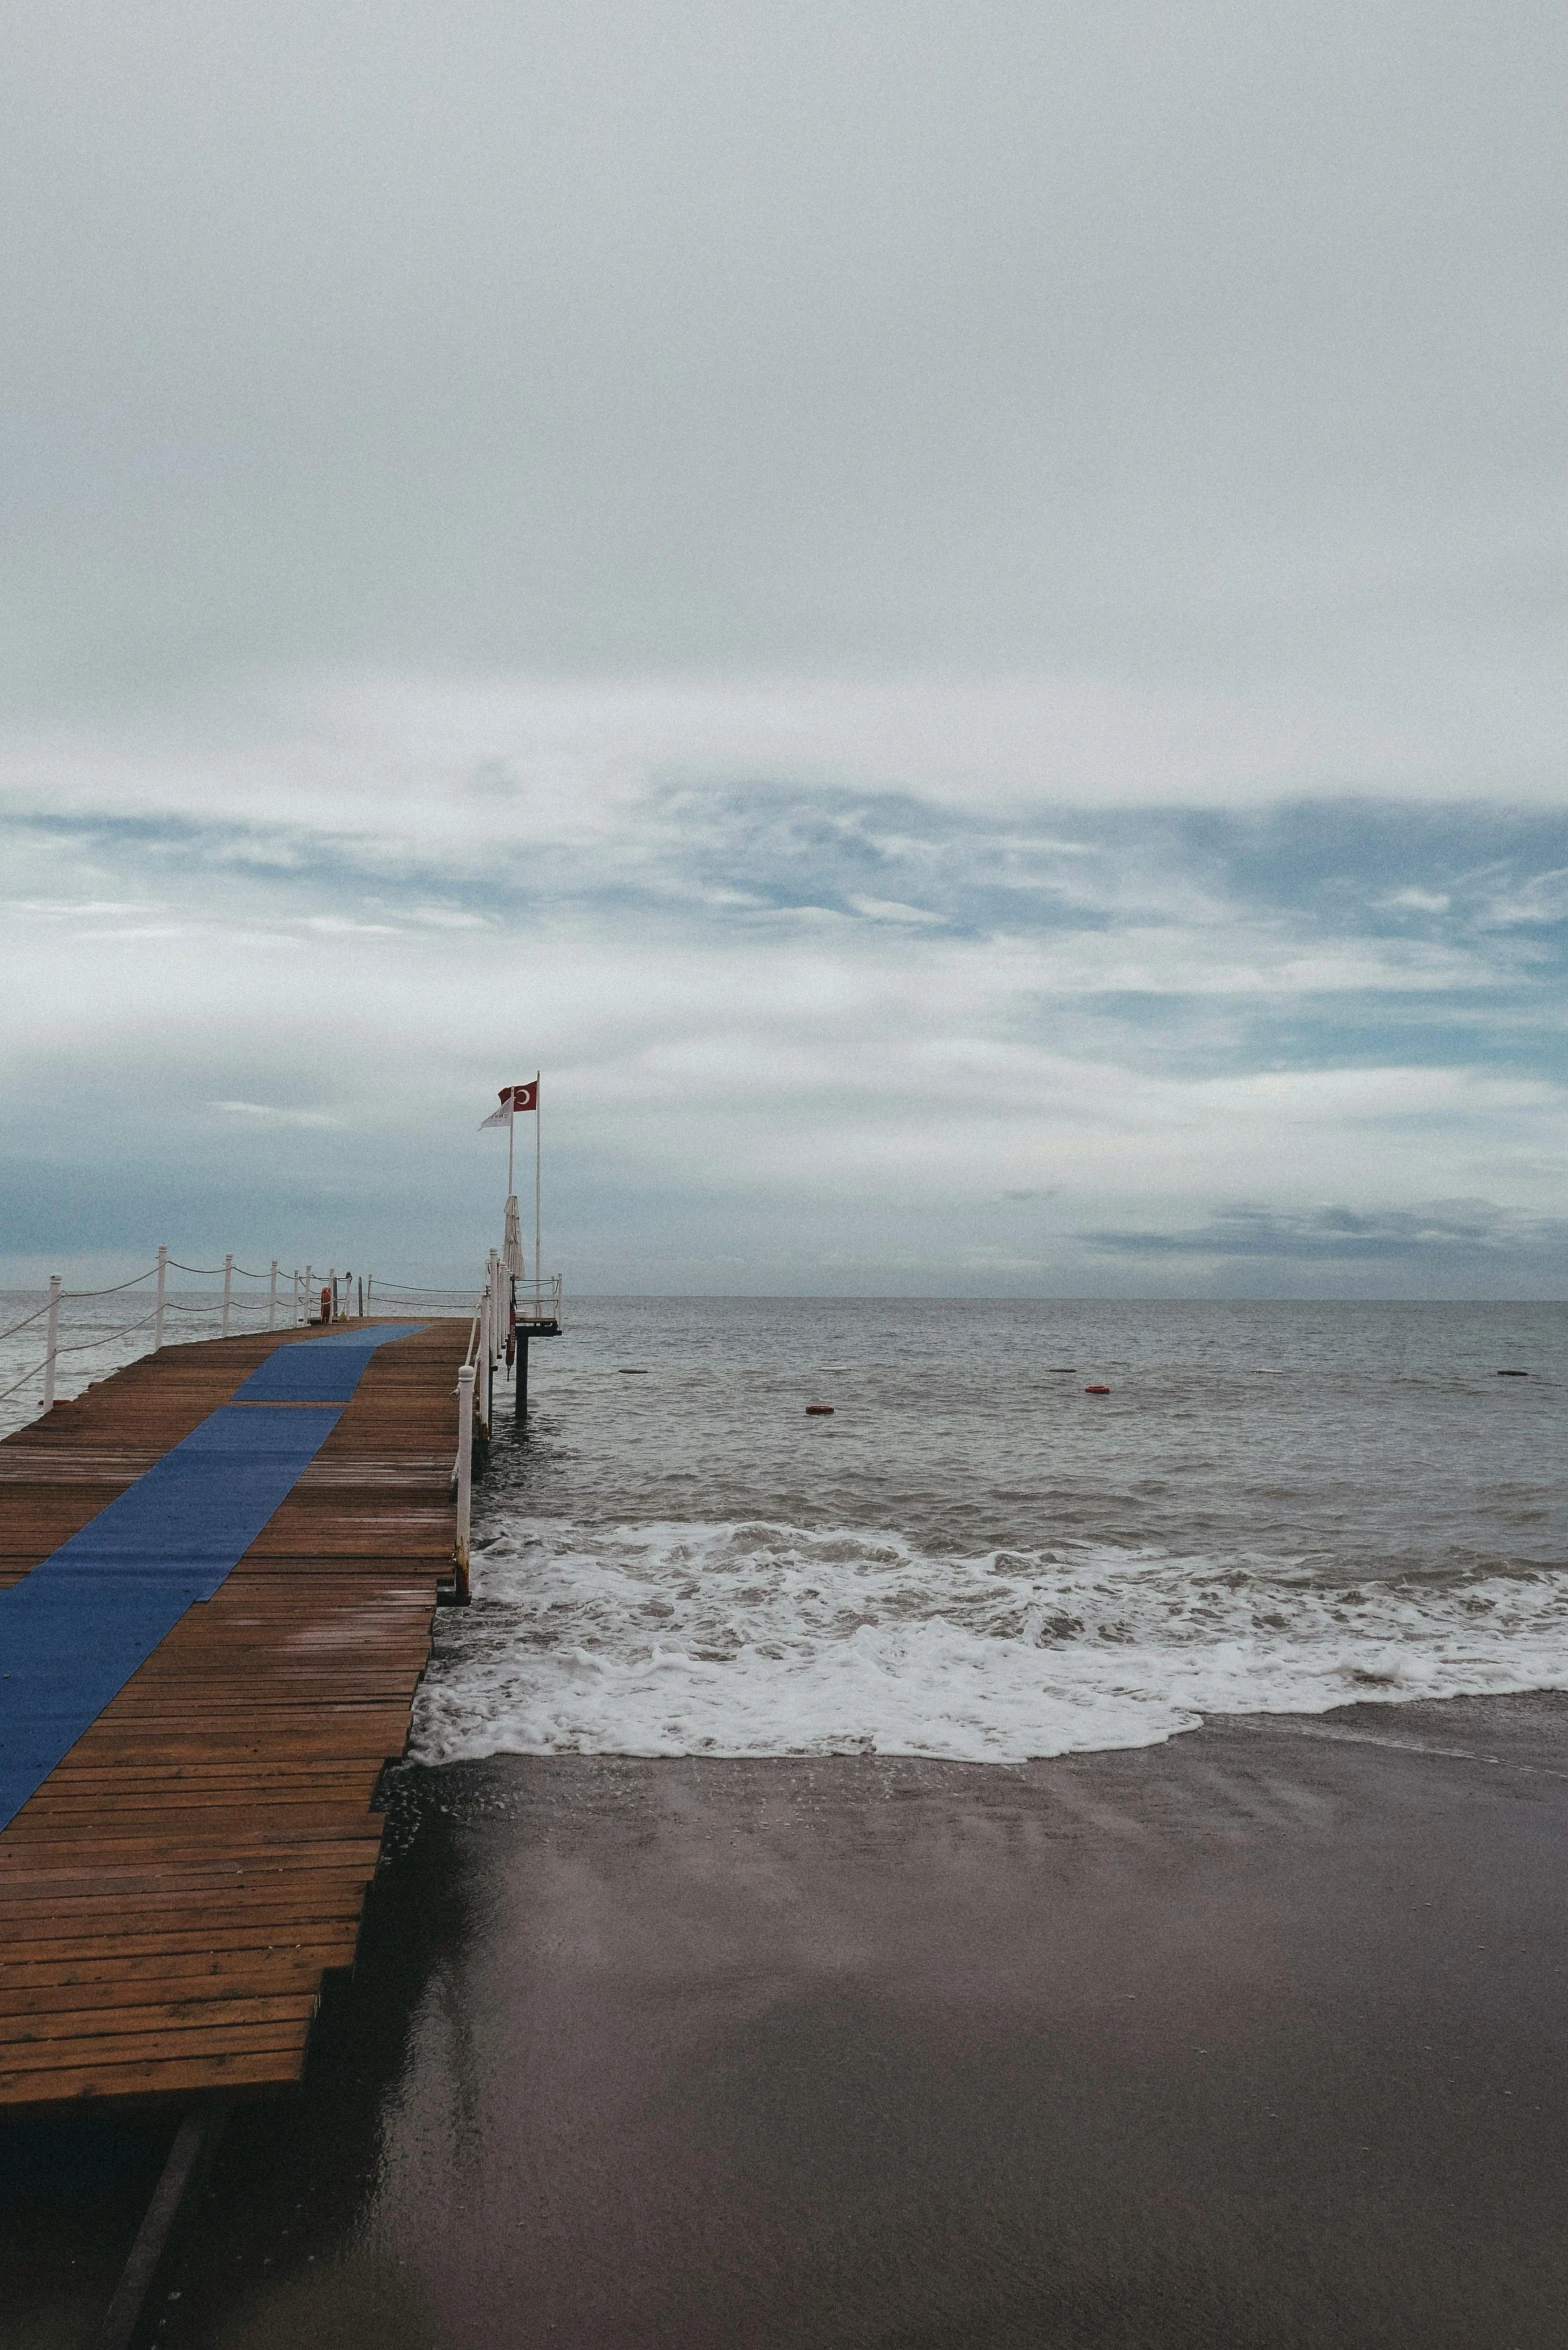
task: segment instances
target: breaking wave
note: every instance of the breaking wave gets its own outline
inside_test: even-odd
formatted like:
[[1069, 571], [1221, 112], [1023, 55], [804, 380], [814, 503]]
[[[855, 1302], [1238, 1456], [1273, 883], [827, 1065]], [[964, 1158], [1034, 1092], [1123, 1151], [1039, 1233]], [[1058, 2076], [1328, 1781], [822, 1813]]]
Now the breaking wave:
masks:
[[936, 1557], [891, 1532], [811, 1531], [765, 1522], [639, 1524], [589, 1530], [567, 1521], [505, 1520], [475, 1562], [474, 1607], [449, 1616], [417, 1706], [413, 1753], [433, 1763], [505, 1752], [755, 1756], [872, 1752], [994, 1762], [1159, 1742], [1215, 1713], [1321, 1711], [1358, 1699], [1399, 1700], [1568, 1686], [1568, 1570], [1489, 1566], [1352, 1580], [1320, 1558], [1204, 1557], [1086, 1543]]

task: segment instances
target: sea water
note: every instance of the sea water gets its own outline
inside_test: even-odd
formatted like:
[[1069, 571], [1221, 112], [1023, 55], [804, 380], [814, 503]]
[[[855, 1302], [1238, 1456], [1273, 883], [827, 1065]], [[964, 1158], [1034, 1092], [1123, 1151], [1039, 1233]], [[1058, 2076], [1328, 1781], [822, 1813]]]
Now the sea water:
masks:
[[476, 1501], [473, 1607], [445, 1613], [416, 1712], [414, 1752], [429, 1762], [508, 1751], [750, 1756], [868, 1751], [996, 1761], [1158, 1741], [1217, 1712], [1322, 1710], [1351, 1701], [1568, 1686], [1568, 1487], [1563, 1474], [1568, 1305], [588, 1300], [571, 1311], [563, 1338], [533, 1346], [533, 1416], [523, 1442], [509, 1436], [510, 1397], [498, 1389], [498, 1441]]

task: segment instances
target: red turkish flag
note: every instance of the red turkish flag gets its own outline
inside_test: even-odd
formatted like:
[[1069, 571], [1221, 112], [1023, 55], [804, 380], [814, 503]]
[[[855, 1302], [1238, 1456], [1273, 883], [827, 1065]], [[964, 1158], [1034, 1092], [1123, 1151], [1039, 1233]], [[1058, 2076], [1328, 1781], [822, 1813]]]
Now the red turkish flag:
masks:
[[515, 1113], [537, 1111], [538, 1104], [539, 1080], [503, 1088], [499, 1092], [500, 1108], [480, 1124], [482, 1128], [507, 1124]]

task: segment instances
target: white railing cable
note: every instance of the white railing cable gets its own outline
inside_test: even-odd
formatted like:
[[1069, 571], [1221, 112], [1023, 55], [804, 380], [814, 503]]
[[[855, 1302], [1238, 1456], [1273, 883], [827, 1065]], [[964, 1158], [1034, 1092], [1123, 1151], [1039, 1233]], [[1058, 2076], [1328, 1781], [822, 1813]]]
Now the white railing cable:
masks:
[[119, 1283], [85, 1291], [63, 1291], [66, 1297], [84, 1298], [115, 1294], [138, 1285], [142, 1282], [154, 1277], [157, 1267], [153, 1265], [142, 1272]]
[[[59, 1294], [62, 1300], [81, 1300], [117, 1294], [153, 1277], [156, 1270], [154, 1266], [126, 1281], [101, 1288], [78, 1291], [62, 1289]], [[15, 1323], [0, 1331], [0, 1342], [47, 1315], [51, 1307], [47, 1298], [44, 1304]]]
[[466, 1361], [458, 1373], [459, 1439], [454, 1474], [456, 1490], [456, 1521], [454, 1551], [454, 1598], [462, 1605], [470, 1598], [470, 1563], [475, 1367]]
[[[139, 1321], [128, 1325], [110, 1326], [109, 1336], [126, 1336], [148, 1327], [154, 1319], [154, 1315], [150, 1313]], [[55, 1351], [62, 1354], [85, 1350], [108, 1343], [110, 1337], [97, 1337], [72, 1344], [60, 1344]]]
[[[46, 1354], [0, 1390], [2, 1403], [37, 1379], [43, 1379], [42, 1407], [46, 1413], [55, 1401], [55, 1365], [60, 1357], [116, 1344], [152, 1328], [154, 1349], [161, 1348], [168, 1314], [218, 1318], [223, 1336], [228, 1336], [238, 1310], [240, 1330], [250, 1330], [252, 1309], [258, 1318], [265, 1301], [267, 1331], [278, 1326], [280, 1260], [273, 1259], [265, 1272], [238, 1265], [229, 1253], [221, 1265], [196, 1266], [174, 1258], [161, 1244], [156, 1263], [119, 1282], [80, 1290], [67, 1290], [58, 1274], [50, 1277], [48, 1294], [40, 1305], [0, 1330], [1, 1343], [47, 1320]], [[151, 1312], [131, 1323], [62, 1320], [62, 1309], [71, 1304], [119, 1295], [155, 1279], [157, 1286]], [[315, 1296], [307, 1266], [303, 1289], [298, 1267], [284, 1276], [289, 1285], [288, 1307], [295, 1325], [309, 1321]], [[222, 1277], [222, 1292], [177, 1296], [169, 1294], [168, 1275], [175, 1270], [202, 1278]], [[267, 1284], [266, 1298], [236, 1299], [233, 1289], [234, 1277]], [[345, 1273], [346, 1295], [352, 1299], [354, 1275]]]
[[33, 1312], [4, 1330], [0, 1330], [0, 1342], [27, 1327], [50, 1312], [52, 1301], [46, 1299], [45, 1303]]
[[0, 1393], [0, 1401], [15, 1392], [33, 1378], [47, 1373], [51, 1361], [55, 1356], [84, 1351], [107, 1344], [113, 1337], [130, 1335], [149, 1326], [155, 1318], [151, 1313], [140, 1321], [129, 1325], [106, 1325], [107, 1335], [55, 1346], [51, 1356], [47, 1356]]
[[393, 1283], [380, 1276], [371, 1276], [380, 1292], [402, 1297], [423, 1298], [439, 1297], [468, 1299], [473, 1293], [465, 1286], [440, 1287], [436, 1285], [408, 1285]]

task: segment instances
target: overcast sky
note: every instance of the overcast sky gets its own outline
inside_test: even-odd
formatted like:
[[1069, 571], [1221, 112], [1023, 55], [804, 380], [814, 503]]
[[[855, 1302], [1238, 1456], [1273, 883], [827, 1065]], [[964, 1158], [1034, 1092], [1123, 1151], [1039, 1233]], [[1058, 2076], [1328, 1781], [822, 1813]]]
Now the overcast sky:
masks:
[[3, 448], [4, 1277], [140, 1262], [156, 1242], [457, 1273], [490, 1236], [505, 1140], [474, 1131], [502, 1081], [545, 1069], [549, 1253], [577, 1289], [1568, 1296], [1568, 777], [1564, 765], [1564, 35], [1556, 4], [944, 0], [170, 4], [11, 0], [0, 29], [0, 437]]

